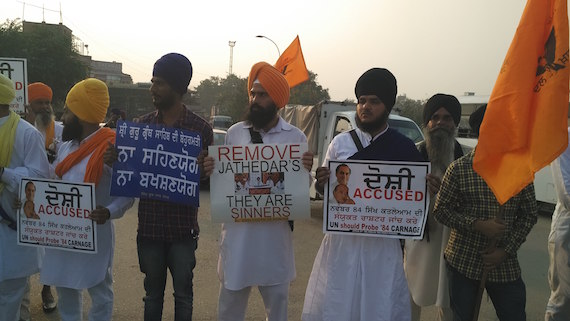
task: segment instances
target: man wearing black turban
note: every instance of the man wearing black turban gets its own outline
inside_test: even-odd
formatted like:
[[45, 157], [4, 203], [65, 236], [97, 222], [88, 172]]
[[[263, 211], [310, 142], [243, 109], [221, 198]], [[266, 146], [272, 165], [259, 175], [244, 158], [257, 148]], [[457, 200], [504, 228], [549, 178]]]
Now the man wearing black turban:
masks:
[[[316, 257], [306, 291], [302, 320], [378, 320], [379, 316], [387, 320], [410, 320], [409, 292], [403, 269], [401, 245], [399, 239], [365, 236], [355, 229], [354, 234], [326, 234]], [[329, 183], [330, 171], [326, 166], [329, 159], [338, 160], [352, 159], [359, 160], [421, 161], [422, 157], [412, 141], [388, 126], [387, 119], [396, 99], [397, 89], [396, 79], [389, 70], [381, 68], [372, 68], [364, 73], [356, 82], [355, 94], [358, 101], [356, 109], [356, 121], [358, 128], [336, 135], [328, 147], [323, 166], [318, 168], [316, 176], [317, 180], [315, 187], [322, 193], [324, 185]], [[344, 301], [349, 304], [337, 304]]]
[[455, 138], [461, 114], [461, 106], [457, 98], [451, 95], [438, 93], [431, 97], [424, 106], [423, 129], [425, 140], [419, 144], [418, 148], [425, 161], [431, 161], [431, 173], [427, 175], [427, 183], [431, 198], [430, 208], [424, 234], [424, 240], [405, 240], [405, 269], [411, 296], [412, 306], [412, 321], [420, 321], [421, 308], [433, 305], [437, 307], [439, 320], [452, 320], [453, 316], [449, 303], [449, 295], [447, 287], [448, 280], [446, 267], [442, 254], [449, 238], [450, 229], [435, 221], [431, 214], [431, 209], [441, 183], [441, 179], [450, 163], [463, 155], [462, 148]]

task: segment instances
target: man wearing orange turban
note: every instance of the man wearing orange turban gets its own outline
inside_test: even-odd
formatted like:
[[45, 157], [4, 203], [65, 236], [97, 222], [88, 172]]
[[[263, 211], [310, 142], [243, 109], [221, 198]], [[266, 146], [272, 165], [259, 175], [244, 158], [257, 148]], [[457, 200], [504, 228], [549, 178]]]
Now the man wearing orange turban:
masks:
[[0, 270], [0, 320], [18, 320], [20, 305], [26, 291], [28, 277], [39, 272], [41, 252], [38, 247], [21, 246], [17, 244], [18, 237], [17, 226], [18, 214], [13, 205], [18, 196], [21, 179], [26, 177], [39, 178], [49, 178], [49, 164], [43, 148], [43, 143], [41, 135], [35, 128], [26, 121], [22, 121], [16, 113], [10, 110], [9, 105], [15, 97], [14, 83], [8, 78], [0, 73], [0, 258], [2, 266]]
[[[268, 321], [288, 321], [287, 313], [289, 285], [296, 275], [293, 251], [292, 230], [287, 221], [266, 221], [256, 222], [223, 223], [222, 228], [218, 271], [221, 282], [218, 311], [218, 320], [244, 320], [249, 295], [252, 287], [257, 287], [263, 299]], [[272, 66], [264, 62], [259, 62], [252, 67], [248, 81], [249, 105], [247, 120], [236, 124], [228, 129], [225, 144], [230, 145], [245, 145], [254, 143], [281, 144], [306, 143], [307, 139], [302, 131], [288, 123], [276, 113], [278, 108], [282, 108], [287, 104], [289, 97], [289, 86], [284, 77]], [[313, 160], [311, 151], [303, 154], [302, 161], [308, 176], [308, 184]], [[214, 168], [214, 159], [209, 156], [204, 159], [204, 170], [207, 175], [211, 175]]]
[[[25, 120], [34, 125], [42, 135], [45, 143], [44, 145], [47, 153], [48, 160], [51, 164], [55, 159], [61, 138], [63, 127], [60, 122], [55, 122], [55, 116], [51, 104], [53, 95], [52, 88], [41, 82], [36, 82], [28, 85], [28, 101], [29, 103], [26, 107], [27, 112]], [[54, 311], [57, 305], [50, 286], [44, 285], [41, 292], [42, 302], [42, 307], [45, 312], [49, 312]], [[23, 320], [29, 319], [29, 302], [29, 287], [22, 304], [20, 318]]]
[[36, 127], [44, 137], [45, 141], [45, 148], [48, 154], [48, 159], [51, 163], [55, 158], [57, 150], [61, 141], [61, 136], [63, 128], [62, 124], [59, 122], [55, 122], [55, 115], [51, 104], [53, 95], [52, 89], [47, 85], [41, 82], [36, 82], [28, 85], [28, 98], [29, 104], [26, 106], [27, 112], [25, 119]]
[[40, 280], [43, 284], [56, 285], [59, 301], [58, 311], [62, 320], [82, 320], [82, 304], [81, 293], [85, 288], [89, 292], [92, 304], [89, 314], [89, 320], [111, 320], [113, 307], [112, 268], [114, 245], [114, 229], [112, 220], [120, 218], [133, 205], [133, 199], [129, 198], [110, 196], [110, 190], [112, 169], [103, 163], [103, 155], [107, 148], [115, 142], [115, 132], [111, 129], [98, 127], [104, 119], [109, 105], [109, 93], [105, 83], [97, 79], [89, 78], [78, 83], [69, 91], [62, 119], [64, 126], [62, 136], [65, 141], [61, 146], [55, 164], [55, 172], [62, 180], [70, 182], [94, 183], [97, 207], [91, 211], [89, 218], [98, 224], [96, 239], [97, 253], [72, 252], [46, 248]]

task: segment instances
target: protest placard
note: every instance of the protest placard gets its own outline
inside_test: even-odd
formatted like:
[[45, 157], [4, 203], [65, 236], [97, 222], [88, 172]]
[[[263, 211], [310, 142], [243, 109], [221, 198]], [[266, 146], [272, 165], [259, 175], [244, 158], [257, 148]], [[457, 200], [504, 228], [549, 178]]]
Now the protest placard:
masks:
[[427, 217], [426, 213], [429, 203], [429, 195], [427, 191], [426, 176], [430, 170], [430, 164], [426, 162], [394, 162], [382, 161], [330, 160], [328, 164], [331, 176], [326, 187], [323, 210], [323, 229], [325, 233], [354, 234], [382, 237], [419, 239], [423, 238], [423, 232]]
[[27, 59], [21, 58], [0, 57], [0, 73], [12, 80], [14, 83], [16, 96], [9, 105], [9, 109], [21, 115], [25, 113], [25, 106], [28, 102], [28, 95], [27, 88], [28, 84], [27, 71]]
[[88, 216], [95, 207], [95, 186], [91, 183], [74, 183], [57, 180], [23, 178], [20, 184], [19, 197], [21, 201], [21, 206], [18, 210], [17, 230], [18, 238], [18, 244], [23, 245], [51, 247], [66, 250], [87, 253], [97, 253], [96, 225]]
[[197, 159], [202, 147], [202, 140], [200, 134], [181, 129], [165, 127], [153, 124], [147, 124], [119, 121], [117, 125], [116, 147], [118, 151], [118, 161], [114, 163], [111, 190], [111, 195], [116, 196], [138, 197], [199, 206], [199, 184], [200, 176]]
[[309, 190], [310, 176], [302, 163], [302, 154], [307, 151], [307, 143], [296, 144], [255, 144], [240, 146], [226, 145], [209, 147], [209, 155], [215, 159], [215, 168], [210, 180], [210, 187], [211, 213], [213, 222], [253, 222], [302, 219], [310, 217], [309, 200]]

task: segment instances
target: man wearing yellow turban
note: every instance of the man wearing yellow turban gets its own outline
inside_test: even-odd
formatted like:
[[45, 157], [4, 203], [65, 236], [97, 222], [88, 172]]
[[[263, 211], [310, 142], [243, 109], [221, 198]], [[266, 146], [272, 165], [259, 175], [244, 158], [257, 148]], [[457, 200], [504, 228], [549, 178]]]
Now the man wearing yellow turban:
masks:
[[19, 116], [8, 108], [15, 96], [14, 83], [8, 78], [0, 73], [0, 259], [2, 263], [0, 267], [0, 320], [14, 321], [19, 319], [20, 305], [26, 290], [27, 278], [31, 275], [39, 272], [40, 252], [38, 247], [21, 246], [17, 245], [17, 213], [13, 205], [18, 196], [20, 180], [25, 177], [38, 178], [49, 178], [49, 164], [43, 146], [44, 146], [41, 134], [29, 123], [21, 120]]
[[53, 162], [57, 151], [58, 145], [61, 141], [61, 136], [63, 128], [62, 124], [60, 122], [56, 122], [54, 112], [51, 104], [53, 96], [52, 89], [47, 85], [41, 82], [36, 82], [28, 85], [28, 98], [29, 104], [26, 106], [27, 112], [25, 119], [36, 127], [42, 134], [45, 140], [45, 148], [48, 154], [48, 161]]
[[62, 119], [64, 127], [62, 135], [64, 142], [59, 149], [58, 156], [54, 163], [56, 175], [64, 181], [94, 183], [97, 206], [88, 217], [97, 223], [97, 254], [64, 251], [47, 247], [40, 278], [41, 283], [56, 286], [59, 299], [58, 309], [62, 321], [82, 320], [82, 304], [81, 293], [85, 288], [89, 292], [92, 304], [89, 314], [89, 320], [111, 321], [113, 307], [112, 268], [114, 245], [114, 229], [112, 220], [122, 217], [133, 204], [133, 199], [129, 198], [110, 196], [111, 168], [103, 164], [103, 155], [106, 149], [115, 142], [115, 132], [108, 128], [100, 128], [99, 124], [104, 120], [109, 104], [109, 95], [107, 85], [98, 79], [89, 78], [74, 85], [68, 94]]
[[[218, 320], [244, 320], [249, 295], [252, 287], [258, 287], [264, 303], [268, 321], [288, 321], [287, 311], [289, 285], [296, 275], [293, 250], [292, 231], [287, 221], [269, 221], [271, 222], [239, 223], [223, 223], [222, 228], [218, 271], [221, 282], [218, 311]], [[307, 143], [307, 139], [302, 131], [288, 123], [277, 114], [277, 110], [287, 104], [289, 97], [289, 86], [283, 75], [268, 63], [260, 62], [252, 67], [248, 80], [249, 108], [246, 121], [238, 123], [228, 129], [225, 144], [232, 145], [243, 145], [255, 143], [280, 144]], [[310, 172], [313, 160], [312, 152], [308, 152], [303, 155], [302, 161], [308, 176], [307, 184], [310, 184]], [[204, 170], [208, 176], [214, 171], [214, 160], [211, 156], [204, 159]]]

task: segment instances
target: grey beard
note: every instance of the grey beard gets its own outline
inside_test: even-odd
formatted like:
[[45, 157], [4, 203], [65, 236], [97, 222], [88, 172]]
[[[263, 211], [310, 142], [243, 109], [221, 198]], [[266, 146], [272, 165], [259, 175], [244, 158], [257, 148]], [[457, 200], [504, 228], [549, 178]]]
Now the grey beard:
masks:
[[53, 113], [40, 113], [36, 115], [35, 123], [35, 127], [39, 130], [43, 132], [44, 132], [51, 123], [55, 118]]
[[455, 131], [451, 132], [445, 129], [441, 128], [430, 130], [424, 127], [423, 132], [425, 137], [427, 154], [432, 166], [432, 174], [442, 177], [449, 165], [454, 159], [455, 137]]

